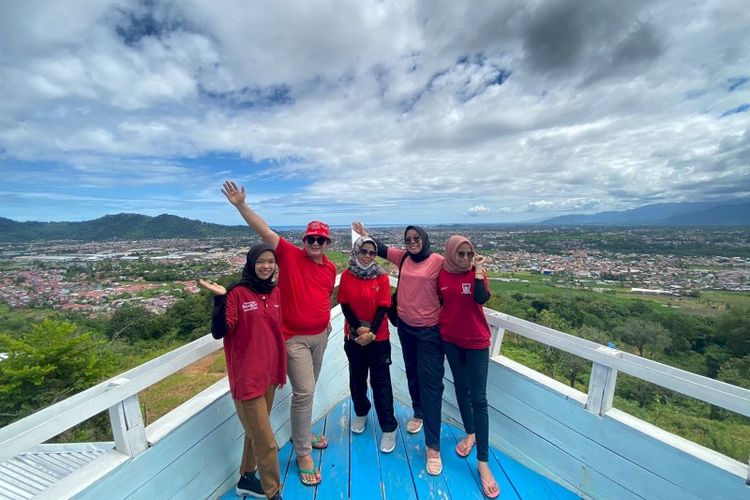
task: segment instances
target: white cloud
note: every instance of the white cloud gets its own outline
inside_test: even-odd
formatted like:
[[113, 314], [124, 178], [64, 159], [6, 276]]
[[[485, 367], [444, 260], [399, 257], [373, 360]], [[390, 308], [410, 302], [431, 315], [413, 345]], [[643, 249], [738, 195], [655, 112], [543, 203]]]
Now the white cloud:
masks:
[[481, 204], [475, 206], [468, 209], [468, 214], [472, 216], [480, 216], [489, 214], [491, 211], [490, 209]]
[[[0, 163], [10, 190], [23, 184], [24, 174], [9, 168], [16, 161], [55, 163], [57, 171], [68, 168], [71, 194], [83, 175], [81, 166], [114, 165], [112, 169], [88, 170], [86, 186], [147, 184], [172, 189], [170, 178], [191, 187], [182, 195], [193, 196], [198, 182], [217, 182], [210, 165], [198, 167], [181, 160], [224, 153], [271, 164], [243, 173], [249, 182], [288, 182], [296, 186], [285, 197], [262, 207], [280, 220], [303, 219], [313, 203], [344, 216], [358, 211], [383, 223], [409, 216], [415, 221], [465, 220], [480, 213], [501, 220], [520, 220], [541, 215], [629, 208], [651, 202], [726, 199], [750, 193], [750, 111], [721, 116], [750, 102], [750, 83], [742, 83], [750, 68], [748, 17], [743, 1], [731, 0], [685, 4], [676, 0], [584, 3], [534, 2], [326, 2], [264, 5], [261, 9], [240, 1], [164, 2], [16, 2], [4, 4], [0, 30]], [[166, 168], [141, 169], [133, 165], [154, 163]]]

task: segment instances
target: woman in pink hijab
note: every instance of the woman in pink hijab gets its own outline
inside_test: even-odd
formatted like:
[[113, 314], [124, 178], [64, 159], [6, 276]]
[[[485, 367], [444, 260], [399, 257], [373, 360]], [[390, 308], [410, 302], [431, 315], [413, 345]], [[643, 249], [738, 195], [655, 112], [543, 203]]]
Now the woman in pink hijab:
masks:
[[438, 277], [438, 289], [443, 305], [439, 318], [440, 331], [444, 344], [444, 350], [453, 374], [455, 393], [465, 430], [467, 434], [456, 446], [456, 454], [466, 458], [476, 444], [478, 465], [484, 496], [495, 499], [501, 492], [488, 465], [489, 449], [488, 413], [486, 392], [490, 339], [490, 330], [484, 314], [482, 305], [490, 298], [488, 280], [482, 265], [485, 259], [476, 253], [470, 241], [465, 236], [453, 235], [446, 242], [443, 267]]

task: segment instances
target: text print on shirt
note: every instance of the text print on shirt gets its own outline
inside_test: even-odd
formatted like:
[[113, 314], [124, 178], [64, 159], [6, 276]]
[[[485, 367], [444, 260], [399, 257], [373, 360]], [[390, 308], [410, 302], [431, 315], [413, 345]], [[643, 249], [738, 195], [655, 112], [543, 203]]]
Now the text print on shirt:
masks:
[[468, 295], [471, 294], [471, 283], [463, 283], [461, 284], [462, 288], [462, 294]]
[[250, 311], [257, 310], [258, 306], [257, 302], [253, 300], [254, 301], [245, 302], [242, 304], [242, 308], [244, 312], [248, 312]]

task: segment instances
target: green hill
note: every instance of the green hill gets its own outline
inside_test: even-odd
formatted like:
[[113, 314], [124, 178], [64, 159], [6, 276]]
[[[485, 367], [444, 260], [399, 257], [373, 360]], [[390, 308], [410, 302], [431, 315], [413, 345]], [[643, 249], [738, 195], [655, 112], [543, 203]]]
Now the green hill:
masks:
[[94, 220], [77, 222], [19, 222], [0, 217], [0, 242], [24, 242], [44, 240], [78, 240], [83, 241], [122, 240], [217, 237], [246, 237], [250, 231], [246, 226], [225, 226], [164, 214], [154, 217], [137, 214], [123, 214], [109, 215]]

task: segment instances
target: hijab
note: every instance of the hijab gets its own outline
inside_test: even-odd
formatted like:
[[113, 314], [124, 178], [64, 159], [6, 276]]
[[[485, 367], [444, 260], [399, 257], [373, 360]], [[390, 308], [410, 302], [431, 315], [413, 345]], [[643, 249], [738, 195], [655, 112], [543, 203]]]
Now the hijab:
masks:
[[362, 236], [354, 242], [349, 260], [348, 268], [350, 272], [360, 279], [374, 279], [385, 273], [382, 267], [373, 260], [368, 266], [365, 266], [359, 262], [358, 258], [359, 252], [363, 244], [368, 243], [372, 244], [377, 255], [378, 246], [375, 241], [368, 236]]
[[245, 265], [242, 272], [242, 278], [237, 282], [228, 287], [227, 293], [232, 289], [238, 286], [244, 286], [259, 294], [268, 294], [272, 291], [276, 284], [274, 280], [275, 273], [269, 278], [264, 280], [259, 278], [255, 271], [255, 265], [257, 260], [261, 254], [267, 251], [271, 251], [276, 256], [274, 248], [265, 243], [261, 243], [254, 246], [248, 251]]
[[422, 243], [422, 248], [420, 252], [416, 254], [413, 254], [407, 251], [408, 256], [415, 262], [420, 262], [428, 258], [431, 254], [429, 237], [424, 229], [418, 226], [410, 225], [406, 227], [404, 235], [404, 240], [406, 237], [406, 233], [411, 229], [415, 230], [419, 235], [421, 239]]
[[443, 268], [450, 273], [464, 273], [470, 271], [472, 268], [465, 269], [460, 265], [456, 254], [460, 245], [466, 242], [470, 247], [472, 252], [476, 253], [473, 245], [467, 238], [461, 235], [452, 235], [447, 241], [445, 249]]

